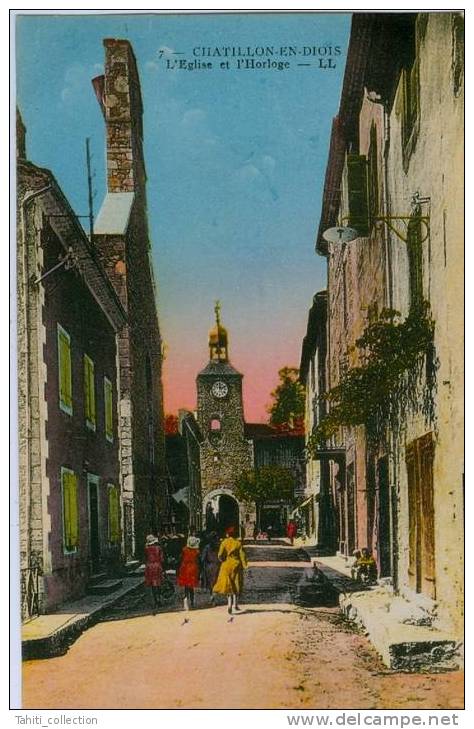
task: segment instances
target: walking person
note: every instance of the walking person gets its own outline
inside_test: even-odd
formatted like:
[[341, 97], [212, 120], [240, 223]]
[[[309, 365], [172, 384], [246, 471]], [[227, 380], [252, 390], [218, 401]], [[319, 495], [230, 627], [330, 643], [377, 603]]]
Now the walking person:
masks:
[[209, 592], [211, 596], [211, 602], [215, 603], [215, 597], [213, 593], [213, 589], [218, 577], [220, 568], [220, 561], [218, 556], [219, 546], [219, 539], [216, 532], [211, 532], [208, 539], [208, 542], [204, 548], [201, 555], [202, 574], [203, 576], [204, 586]]
[[159, 545], [159, 540], [155, 535], [151, 534], [146, 537], [145, 554], [145, 571], [144, 575], [145, 581], [145, 586], [150, 587], [153, 601], [153, 614], [155, 615], [158, 608], [161, 607], [160, 588], [163, 582], [163, 569], [164, 555], [163, 551]]
[[232, 608], [239, 610], [238, 601], [243, 589], [243, 569], [248, 566], [246, 555], [242, 545], [241, 540], [235, 537], [236, 531], [236, 527], [232, 526], [226, 530], [226, 537], [221, 543], [218, 553], [218, 557], [221, 562], [218, 578], [213, 589], [214, 593], [223, 594], [227, 596], [228, 604], [228, 613], [232, 615]]
[[184, 609], [187, 610], [194, 607], [195, 601], [195, 596], [194, 591], [199, 585], [199, 546], [200, 540], [195, 536], [189, 536], [187, 540], [186, 546], [182, 549], [180, 566], [178, 571], [177, 582], [179, 586], [184, 587]]
[[291, 547], [294, 543], [294, 539], [297, 533], [297, 526], [295, 521], [291, 519], [288, 523], [287, 528], [287, 536], [290, 540]]

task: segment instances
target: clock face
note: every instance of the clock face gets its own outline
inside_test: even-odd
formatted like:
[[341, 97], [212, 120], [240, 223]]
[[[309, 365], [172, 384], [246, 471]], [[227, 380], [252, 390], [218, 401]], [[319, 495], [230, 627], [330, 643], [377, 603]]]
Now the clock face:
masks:
[[224, 382], [220, 381], [217, 381], [213, 384], [212, 389], [212, 394], [217, 398], [222, 398], [226, 396], [228, 392], [228, 387]]

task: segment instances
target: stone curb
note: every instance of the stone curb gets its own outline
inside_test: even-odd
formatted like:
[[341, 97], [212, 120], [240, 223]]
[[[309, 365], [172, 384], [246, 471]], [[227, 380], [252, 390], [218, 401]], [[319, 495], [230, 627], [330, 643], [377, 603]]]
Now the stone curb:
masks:
[[22, 640], [22, 660], [43, 659], [64, 655], [70, 647], [84, 631], [96, 624], [107, 610], [125, 595], [133, 593], [143, 585], [143, 577], [136, 581], [126, 589], [119, 590], [115, 595], [109, 596], [91, 609], [87, 614], [79, 613], [73, 616], [55, 631], [43, 637], [34, 638]]
[[395, 636], [389, 621], [384, 625], [381, 619], [377, 619], [378, 614], [367, 612], [367, 608], [363, 610], [357, 608], [357, 596], [364, 592], [371, 592], [371, 587], [365, 588], [350, 578], [320, 562], [316, 556], [312, 556], [308, 550], [304, 550], [312, 563], [316, 565], [324, 580], [330, 584], [339, 594], [339, 604], [341, 612], [346, 618], [361, 628], [381, 657], [386, 666], [392, 670], [412, 673], [421, 672], [433, 672], [457, 670], [462, 669], [462, 644], [451, 637], [435, 630], [428, 637], [426, 629], [419, 629], [419, 635], [413, 635], [417, 630], [416, 626], [407, 626], [410, 637], [406, 634]]

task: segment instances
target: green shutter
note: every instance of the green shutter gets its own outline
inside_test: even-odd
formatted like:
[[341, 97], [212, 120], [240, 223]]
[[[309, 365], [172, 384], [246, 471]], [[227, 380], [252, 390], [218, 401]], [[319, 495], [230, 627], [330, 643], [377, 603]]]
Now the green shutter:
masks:
[[94, 363], [87, 355], [84, 355], [84, 396], [85, 416], [87, 424], [94, 429], [96, 425], [96, 414], [95, 391], [95, 386]]
[[70, 522], [71, 524], [70, 533], [71, 544], [75, 549], [78, 545], [79, 528], [77, 490], [77, 478], [75, 474], [70, 474]]
[[58, 337], [59, 381], [59, 397], [61, 409], [72, 415], [72, 385], [71, 358], [70, 339], [67, 333], [58, 325]]
[[77, 478], [75, 474], [69, 471], [62, 471], [63, 500], [64, 530], [64, 541], [66, 550], [71, 551], [78, 547], [79, 525], [78, 514], [77, 491]]
[[119, 495], [117, 487], [109, 484], [108, 499], [108, 511], [109, 533], [109, 541], [113, 544], [120, 542], [120, 516]]
[[402, 140], [405, 154], [410, 153], [412, 148], [410, 145], [414, 140], [412, 137], [416, 126], [420, 111], [419, 76], [419, 61], [416, 57], [410, 67], [403, 69], [402, 80], [402, 94], [403, 104], [402, 127]]
[[411, 125], [412, 127], [419, 114], [419, 62], [417, 57], [414, 62], [409, 74], [409, 116]]
[[105, 431], [106, 437], [109, 441], [113, 442], [113, 409], [112, 386], [111, 382], [106, 378], [104, 380], [104, 392], [105, 414]]
[[357, 231], [360, 237], [368, 236], [369, 231], [367, 165], [366, 157], [363, 155], [347, 154], [347, 161], [348, 200], [349, 214], [349, 226]]

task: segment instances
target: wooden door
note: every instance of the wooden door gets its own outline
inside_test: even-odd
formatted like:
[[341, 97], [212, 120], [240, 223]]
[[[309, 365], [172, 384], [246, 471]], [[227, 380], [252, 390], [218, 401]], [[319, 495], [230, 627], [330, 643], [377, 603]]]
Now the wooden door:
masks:
[[429, 433], [406, 446], [406, 461], [408, 488], [409, 532], [409, 564], [408, 569], [410, 586], [416, 591], [435, 598], [435, 556], [434, 523], [433, 478], [433, 465], [434, 447], [432, 434]]
[[100, 543], [99, 512], [99, 482], [98, 478], [89, 474], [88, 479], [89, 515], [89, 541], [91, 568], [93, 573], [97, 572], [100, 567], [100, 554], [101, 556]]
[[420, 551], [418, 541], [419, 503], [417, 470], [415, 444], [406, 447], [406, 460], [408, 491], [409, 542], [409, 561], [408, 570], [410, 587], [416, 591], [419, 591], [420, 587], [418, 580], [420, 569], [418, 562]]
[[420, 505], [422, 517], [421, 522], [421, 573], [420, 577], [421, 591], [431, 597], [435, 598], [435, 551], [434, 518], [433, 479], [433, 464], [434, 448], [431, 432], [419, 440], [420, 499]]
[[347, 498], [347, 554], [351, 556], [355, 548], [356, 520], [355, 488], [354, 471], [354, 465], [351, 463], [347, 468], [346, 488]]

